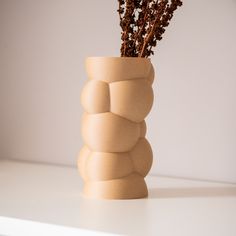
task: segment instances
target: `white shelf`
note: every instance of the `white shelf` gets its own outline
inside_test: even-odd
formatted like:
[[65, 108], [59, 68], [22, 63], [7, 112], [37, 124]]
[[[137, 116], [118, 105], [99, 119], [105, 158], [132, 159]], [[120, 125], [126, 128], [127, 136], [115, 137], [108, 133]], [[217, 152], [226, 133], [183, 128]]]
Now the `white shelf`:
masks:
[[81, 196], [82, 182], [75, 168], [10, 161], [0, 161], [0, 235], [55, 235], [71, 235], [102, 234], [151, 235], [170, 236], [219, 235], [236, 236], [236, 185], [197, 181], [173, 178], [148, 176], [147, 181], [150, 195], [148, 199], [130, 200], [98, 200], [86, 199]]

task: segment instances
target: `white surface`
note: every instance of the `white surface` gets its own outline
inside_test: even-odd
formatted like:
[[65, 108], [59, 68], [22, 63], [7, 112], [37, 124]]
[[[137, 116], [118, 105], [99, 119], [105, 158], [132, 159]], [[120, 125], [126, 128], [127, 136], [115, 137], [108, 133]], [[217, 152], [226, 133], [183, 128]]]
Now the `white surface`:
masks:
[[76, 236], [81, 235], [85, 236], [94, 235], [111, 235], [113, 234], [109, 234], [87, 230], [80, 229], [55, 225], [36, 222], [31, 221], [27, 220], [15, 219], [17, 218], [1, 217], [0, 215], [0, 235], [3, 236], [43, 236], [41, 235], [50, 236]]
[[[34, 231], [47, 233], [57, 231], [61, 233], [75, 233], [77, 229], [79, 234], [82, 230], [88, 230], [85, 232], [96, 232], [113, 234], [179, 236], [200, 236], [219, 235], [236, 236], [236, 185], [205, 182], [201, 182], [163, 177], [148, 177], [147, 179], [150, 195], [149, 199], [129, 200], [100, 200], [84, 199], [81, 195], [81, 181], [75, 168], [45, 165], [4, 161], [0, 161], [0, 234], [13, 235], [22, 235], [22, 232], [29, 236]], [[18, 229], [18, 234], [14, 234], [14, 228]], [[56, 226], [64, 226], [58, 229]]]
[[[83, 59], [87, 56], [104, 56], [119, 55], [120, 31], [117, 12], [117, 1], [47, 0], [38, 1], [26, 0], [0, 0], [0, 114], [0, 156], [14, 159], [75, 165], [77, 152], [82, 145], [79, 124], [82, 111], [79, 102], [80, 92], [86, 78]], [[154, 85], [155, 95], [155, 103], [148, 120], [148, 134], [155, 156], [152, 173], [176, 176], [236, 182], [236, 95], [235, 91], [236, 83], [236, 0], [187, 0], [175, 15], [152, 59], [158, 77]]]

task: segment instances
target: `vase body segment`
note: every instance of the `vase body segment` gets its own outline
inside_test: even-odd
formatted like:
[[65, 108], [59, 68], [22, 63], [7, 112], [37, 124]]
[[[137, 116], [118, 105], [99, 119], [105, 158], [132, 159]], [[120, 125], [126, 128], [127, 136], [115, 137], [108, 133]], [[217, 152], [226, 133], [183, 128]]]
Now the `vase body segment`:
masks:
[[80, 174], [84, 181], [84, 187], [83, 194], [88, 197], [96, 198], [115, 199], [130, 199], [147, 197], [148, 193], [146, 184], [144, 178], [148, 173], [152, 164], [152, 149], [145, 137], [146, 133], [146, 124], [144, 120], [150, 111], [153, 103], [153, 94], [152, 85], [154, 78], [154, 69], [149, 59], [141, 58], [111, 57], [92, 57], [86, 59], [86, 67], [88, 80], [82, 91], [81, 98], [81, 102], [84, 109], [84, 113], [82, 119], [82, 135], [85, 145], [80, 151], [78, 159], [78, 166]]

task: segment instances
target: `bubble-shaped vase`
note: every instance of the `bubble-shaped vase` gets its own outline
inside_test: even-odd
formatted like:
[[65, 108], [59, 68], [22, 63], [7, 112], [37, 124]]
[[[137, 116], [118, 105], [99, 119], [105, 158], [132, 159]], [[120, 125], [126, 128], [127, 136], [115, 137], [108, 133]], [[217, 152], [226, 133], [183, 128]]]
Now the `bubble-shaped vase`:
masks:
[[87, 197], [109, 199], [130, 199], [143, 198], [148, 196], [148, 190], [144, 179], [151, 167], [153, 158], [151, 146], [145, 137], [146, 133], [146, 124], [144, 120], [150, 111], [153, 103], [153, 92], [152, 85], [154, 78], [154, 70], [150, 60], [146, 58], [130, 57], [90, 57], [86, 59], [86, 68], [88, 79], [82, 91], [81, 98], [81, 102], [84, 109], [84, 113], [82, 119], [82, 136], [85, 144], [79, 153], [78, 162], [78, 167], [80, 174], [84, 181], [83, 195]]

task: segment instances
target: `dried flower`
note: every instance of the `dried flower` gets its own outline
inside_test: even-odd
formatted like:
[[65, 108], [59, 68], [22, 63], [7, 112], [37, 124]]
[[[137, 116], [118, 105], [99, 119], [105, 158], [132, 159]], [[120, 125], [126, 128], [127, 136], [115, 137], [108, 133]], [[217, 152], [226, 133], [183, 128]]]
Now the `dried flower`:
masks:
[[120, 25], [122, 30], [121, 34], [121, 38], [122, 42], [120, 51], [122, 57], [148, 57], [154, 53], [152, 49], [154, 47], [157, 45], [157, 41], [160, 41], [165, 30], [173, 16], [175, 10], [182, 5], [182, 0], [118, 0], [119, 6], [118, 10], [120, 21]]

